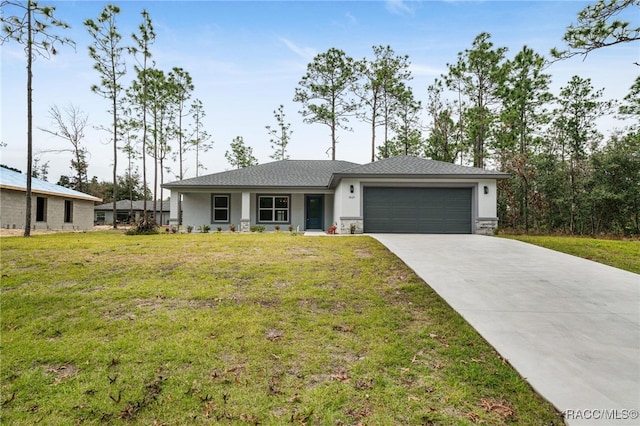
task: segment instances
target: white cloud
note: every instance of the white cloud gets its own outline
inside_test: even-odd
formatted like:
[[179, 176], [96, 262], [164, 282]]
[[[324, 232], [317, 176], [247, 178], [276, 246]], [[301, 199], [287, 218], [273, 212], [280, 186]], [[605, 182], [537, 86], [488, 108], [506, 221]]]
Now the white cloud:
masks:
[[446, 74], [447, 70], [443, 68], [439, 68], [427, 65], [411, 64], [409, 68], [413, 76], [433, 76], [438, 77], [443, 74]]
[[348, 11], [345, 15], [345, 16], [347, 20], [351, 25], [355, 25], [358, 24], [358, 21], [356, 17], [354, 16], [349, 12]]
[[387, 10], [392, 13], [400, 15], [409, 14], [413, 14], [414, 12], [413, 8], [410, 7], [405, 0], [387, 0], [386, 5]]
[[317, 54], [316, 50], [312, 48], [308, 47], [301, 47], [297, 45], [291, 41], [285, 38], [280, 38], [281, 41], [293, 52], [302, 58], [308, 61], [313, 59]]

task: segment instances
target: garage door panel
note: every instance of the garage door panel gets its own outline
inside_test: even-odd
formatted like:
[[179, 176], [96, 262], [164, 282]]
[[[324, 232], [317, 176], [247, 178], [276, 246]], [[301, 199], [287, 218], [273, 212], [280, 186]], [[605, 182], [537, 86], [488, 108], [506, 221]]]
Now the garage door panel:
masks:
[[364, 232], [422, 233], [471, 233], [471, 210], [472, 206], [471, 197], [472, 192], [471, 188], [400, 188], [378, 187], [364, 187]]

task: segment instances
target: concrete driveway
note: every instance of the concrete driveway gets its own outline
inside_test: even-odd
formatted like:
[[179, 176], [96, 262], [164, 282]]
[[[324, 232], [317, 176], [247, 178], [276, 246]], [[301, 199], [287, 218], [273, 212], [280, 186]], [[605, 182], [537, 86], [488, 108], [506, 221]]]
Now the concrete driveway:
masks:
[[638, 412], [640, 408], [640, 275], [517, 241], [477, 235], [426, 235], [372, 234], [408, 265], [475, 328], [539, 393], [563, 412], [569, 425], [639, 425]]

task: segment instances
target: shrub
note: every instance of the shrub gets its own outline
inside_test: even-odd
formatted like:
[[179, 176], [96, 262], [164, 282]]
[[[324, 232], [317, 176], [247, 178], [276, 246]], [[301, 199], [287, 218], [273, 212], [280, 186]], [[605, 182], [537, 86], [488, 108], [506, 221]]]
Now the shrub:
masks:
[[235, 223], [234, 225], [233, 223], [229, 225], [229, 231], [231, 232], [235, 232]]
[[199, 232], [204, 233], [209, 233], [210, 229], [211, 229], [210, 226], [205, 224], [198, 227]]
[[255, 225], [251, 227], [251, 232], [257, 232], [261, 233], [265, 231], [265, 226], [261, 225]]
[[280, 227], [279, 225], [275, 225], [274, 229], [275, 229], [276, 232], [280, 231]]
[[186, 227], [187, 233], [191, 233], [193, 230], [193, 226], [189, 225]]
[[126, 235], [149, 235], [158, 234], [158, 227], [156, 223], [152, 220], [146, 219], [143, 217], [132, 227], [125, 232]]

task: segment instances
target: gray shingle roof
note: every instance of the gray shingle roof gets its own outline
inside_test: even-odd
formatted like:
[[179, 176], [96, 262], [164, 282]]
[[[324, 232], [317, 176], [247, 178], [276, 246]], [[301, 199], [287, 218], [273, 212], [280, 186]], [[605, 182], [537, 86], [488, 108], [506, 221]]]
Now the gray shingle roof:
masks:
[[363, 165], [345, 161], [323, 160], [285, 160], [178, 181], [164, 184], [164, 188], [206, 188], [210, 187], [225, 188], [321, 188], [334, 187], [343, 177], [411, 177], [474, 178], [492, 178], [497, 179], [508, 178], [509, 174], [494, 171], [408, 156], [397, 156]]
[[[31, 189], [32, 193], [50, 195], [54, 195], [62, 197], [86, 200], [96, 202], [102, 201], [102, 199], [68, 188], [45, 181], [36, 178], [32, 178], [31, 183]], [[27, 175], [15, 171], [0, 167], [0, 187], [3, 188], [26, 192]]]
[[282, 160], [250, 167], [222, 172], [194, 178], [163, 184], [165, 188], [198, 187], [233, 187], [237, 188], [256, 187], [289, 187], [293, 188], [304, 187], [311, 187], [326, 188], [333, 174], [357, 166], [359, 164], [345, 161], [319, 160]]
[[466, 178], [508, 178], [510, 174], [472, 167], [458, 165], [446, 162], [438, 161], [410, 156], [400, 155], [348, 169], [337, 173], [333, 176], [332, 183], [335, 185], [342, 177], [421, 177]]
[[[139, 200], [133, 201], [133, 206], [131, 200], [120, 200], [116, 202], [116, 210], [127, 211], [131, 209], [135, 211], [143, 211], [144, 205], [144, 200]], [[156, 206], [157, 208], [162, 209], [158, 211], [170, 211], [170, 201], [162, 201], [158, 200]], [[94, 210], [100, 210], [111, 211], [113, 208], [113, 203], [106, 203], [94, 207]], [[147, 200], [146, 205], [148, 211], [153, 211], [154, 206], [152, 200]]]

